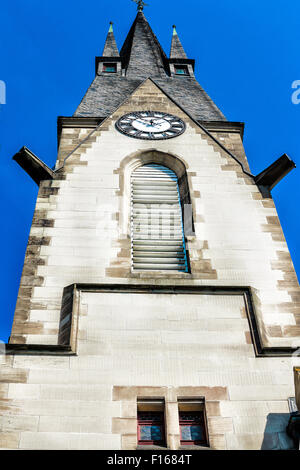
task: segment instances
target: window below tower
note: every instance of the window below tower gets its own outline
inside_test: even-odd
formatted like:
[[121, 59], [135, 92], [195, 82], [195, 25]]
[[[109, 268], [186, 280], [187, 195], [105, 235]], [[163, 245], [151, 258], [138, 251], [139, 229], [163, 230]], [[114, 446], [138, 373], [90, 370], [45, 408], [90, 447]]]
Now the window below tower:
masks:
[[103, 72], [110, 73], [116, 73], [117, 71], [117, 65], [114, 63], [104, 63], [103, 66]]
[[171, 271], [188, 272], [187, 259], [183, 226], [182, 212], [177, 175], [167, 167], [157, 164], [148, 164], [140, 167], [132, 173], [131, 182], [131, 231], [132, 253], [132, 270], [165, 271]]
[[207, 430], [205, 412], [205, 407], [204, 400], [179, 400], [178, 403], [179, 415], [180, 437], [180, 442], [181, 446], [208, 446]]
[[165, 437], [165, 421], [164, 410], [165, 406], [163, 398], [162, 400], [138, 400], [137, 407], [137, 425], [138, 445], [146, 445], [165, 446], [166, 442]]
[[182, 75], [189, 76], [189, 73], [187, 65], [174, 65], [175, 73], [177, 75]]

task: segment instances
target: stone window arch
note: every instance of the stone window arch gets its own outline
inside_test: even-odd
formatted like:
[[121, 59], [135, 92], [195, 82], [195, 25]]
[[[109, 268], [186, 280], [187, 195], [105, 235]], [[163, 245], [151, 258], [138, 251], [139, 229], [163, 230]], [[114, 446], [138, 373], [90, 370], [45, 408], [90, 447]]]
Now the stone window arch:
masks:
[[[178, 198], [181, 215], [182, 231], [182, 240], [185, 262], [185, 268], [180, 270], [178, 265], [174, 270], [184, 272], [190, 272], [189, 261], [189, 255], [187, 247], [187, 237], [194, 234], [193, 211], [190, 195], [188, 176], [185, 163], [180, 159], [173, 155], [155, 150], [151, 150], [144, 152], [138, 152], [124, 159], [121, 165], [120, 178], [121, 194], [120, 221], [122, 233], [126, 234], [126, 238], [132, 242], [132, 209], [131, 205], [132, 201], [132, 175], [137, 174], [142, 167], [154, 168], [166, 168], [166, 174], [173, 175], [173, 179], [177, 181]], [[156, 270], [153, 266], [149, 266], [150, 271], [160, 270], [158, 266]], [[164, 270], [163, 263], [154, 263], [158, 265], [161, 264], [161, 270]], [[133, 266], [133, 249], [131, 250], [132, 258], [132, 268]], [[148, 270], [146, 265], [143, 269]], [[148, 264], [152, 265], [152, 263], [143, 263]], [[177, 264], [183, 263], [177, 263], [173, 260]]]

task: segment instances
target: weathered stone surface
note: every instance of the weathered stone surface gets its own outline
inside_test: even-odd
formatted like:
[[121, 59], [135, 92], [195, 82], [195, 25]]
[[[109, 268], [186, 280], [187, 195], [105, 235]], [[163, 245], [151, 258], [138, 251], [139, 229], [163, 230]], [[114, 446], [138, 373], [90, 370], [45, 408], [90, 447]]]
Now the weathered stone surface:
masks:
[[14, 450], [18, 449], [19, 441], [20, 437], [20, 433], [16, 432], [0, 432], [0, 449], [3, 449]]

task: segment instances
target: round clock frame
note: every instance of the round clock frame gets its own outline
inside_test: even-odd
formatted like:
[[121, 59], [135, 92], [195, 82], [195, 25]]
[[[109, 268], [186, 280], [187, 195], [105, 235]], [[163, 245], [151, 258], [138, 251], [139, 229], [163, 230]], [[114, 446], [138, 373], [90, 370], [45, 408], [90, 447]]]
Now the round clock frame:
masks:
[[145, 140], [164, 140], [176, 137], [184, 133], [186, 129], [186, 126], [183, 120], [171, 114], [158, 111], [135, 111], [124, 115], [116, 122], [115, 126], [118, 131], [129, 137]]

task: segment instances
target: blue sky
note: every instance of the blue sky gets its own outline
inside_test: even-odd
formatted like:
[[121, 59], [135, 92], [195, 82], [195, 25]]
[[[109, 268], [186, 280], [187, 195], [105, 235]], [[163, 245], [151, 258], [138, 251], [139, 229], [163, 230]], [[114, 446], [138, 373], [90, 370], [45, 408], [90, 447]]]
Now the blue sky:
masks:
[[[16, 0], [2, 3], [0, 38], [1, 47], [0, 80], [5, 81], [7, 93], [5, 105], [0, 104], [0, 167], [2, 178], [0, 193], [2, 209], [0, 285], [1, 291], [0, 340], [6, 341], [10, 333], [26, 247], [37, 195], [37, 186], [11, 158], [25, 144], [51, 167], [55, 164], [57, 145], [56, 120], [59, 115], [68, 116], [72, 115], [94, 76], [94, 56], [101, 55], [110, 20], [114, 22], [115, 37], [120, 48], [136, 14], [136, 5], [129, 0], [88, 0], [84, 2], [77, 0]], [[170, 49], [172, 25], [176, 24], [178, 33], [189, 57], [196, 59], [196, 77], [229, 120], [245, 122], [245, 147], [252, 172], [257, 174], [284, 153], [288, 154], [300, 166], [300, 149], [299, 136], [300, 106], [292, 103], [292, 83], [300, 78], [299, 46], [300, 40], [299, 20], [300, 10], [299, 0], [242, 0], [218, 0], [214, 2], [195, 0], [184, 2], [180, 0], [147, 0], [146, 16], [167, 54]], [[296, 169], [273, 190], [273, 196], [298, 275], [300, 271], [299, 229], [300, 169]]]

